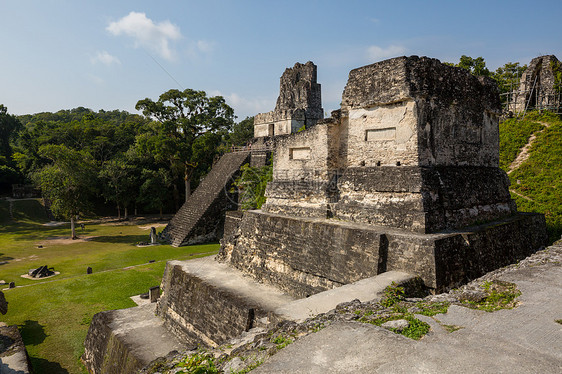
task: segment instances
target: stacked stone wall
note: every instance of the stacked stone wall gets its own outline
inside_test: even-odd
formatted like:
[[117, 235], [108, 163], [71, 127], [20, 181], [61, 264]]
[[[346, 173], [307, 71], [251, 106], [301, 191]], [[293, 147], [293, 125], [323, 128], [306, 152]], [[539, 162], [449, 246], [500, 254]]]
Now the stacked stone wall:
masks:
[[249, 304], [244, 300], [233, 294], [213, 286], [198, 277], [183, 270], [181, 266], [170, 262], [167, 265], [162, 284], [164, 294], [158, 304], [157, 314], [165, 318], [167, 329], [176, 335], [180, 340], [194, 342], [208, 346], [215, 346], [223, 343], [247, 330], [253, 326], [256, 320], [267, 316], [269, 312]]
[[230, 264], [257, 279], [274, 285], [289, 294], [298, 297], [303, 297], [379, 274], [380, 232], [366, 228], [362, 229], [353, 225], [336, 225], [320, 220], [299, 219], [256, 211], [245, 212], [240, 228], [240, 235], [236, 240], [234, 251], [229, 254]]

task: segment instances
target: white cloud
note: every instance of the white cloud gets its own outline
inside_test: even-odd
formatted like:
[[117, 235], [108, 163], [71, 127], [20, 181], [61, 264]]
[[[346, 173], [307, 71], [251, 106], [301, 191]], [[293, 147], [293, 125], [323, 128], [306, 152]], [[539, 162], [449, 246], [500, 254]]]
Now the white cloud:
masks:
[[387, 58], [391, 57], [395, 57], [403, 55], [406, 51], [406, 48], [401, 46], [392, 45], [386, 48], [382, 48], [378, 46], [374, 45], [367, 48], [367, 54], [370, 60], [376, 61]]
[[115, 22], [111, 22], [106, 29], [112, 34], [117, 36], [121, 35], [125, 35], [134, 39], [135, 43], [135, 47], [145, 47], [157, 53], [162, 57], [168, 60], [173, 60], [173, 52], [169, 45], [170, 41], [179, 40], [182, 36], [179, 27], [173, 24], [168, 20], [158, 23], [154, 23], [151, 19], [147, 18], [146, 14], [132, 11], [126, 16]]
[[97, 56], [92, 57], [91, 59], [91, 63], [94, 64], [101, 63], [107, 66], [109, 66], [113, 64], [117, 64], [117, 65], [121, 64], [120, 60], [117, 57], [113, 56], [106, 51], [98, 51], [96, 55]]
[[209, 42], [204, 40], [199, 40], [201, 41], [197, 41], [196, 45], [198, 50], [204, 53], [209, 53], [213, 51], [214, 49], [214, 44], [213, 42]]
[[233, 93], [229, 95], [223, 95], [218, 91], [211, 91], [209, 96], [215, 96], [219, 95], [224, 97], [228, 105], [230, 105], [234, 110], [239, 120], [243, 119], [248, 116], [253, 116], [259, 113], [267, 112], [273, 110], [275, 106], [275, 99], [257, 98], [245, 98], [236, 93]]

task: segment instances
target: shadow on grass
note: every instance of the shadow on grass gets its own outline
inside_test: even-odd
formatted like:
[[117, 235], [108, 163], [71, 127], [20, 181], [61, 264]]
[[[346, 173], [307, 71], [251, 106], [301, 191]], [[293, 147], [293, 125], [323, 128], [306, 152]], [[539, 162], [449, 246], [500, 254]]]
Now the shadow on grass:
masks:
[[50, 236], [57, 236], [66, 235], [70, 236], [70, 229], [63, 226], [54, 227], [44, 226], [40, 224], [28, 223], [14, 223], [6, 226], [1, 229], [0, 233], [5, 232], [12, 234], [15, 234], [12, 240], [42, 240], [47, 238]]
[[5, 264], [9, 261], [13, 259], [13, 257], [7, 256], [4, 255], [4, 253], [0, 253], [0, 265], [4, 265]]
[[150, 240], [149, 235], [111, 235], [109, 236], [99, 236], [88, 239], [88, 241], [94, 242], [113, 243], [128, 243], [134, 245], [141, 241], [145, 241], [145, 242]]
[[68, 370], [64, 369], [60, 364], [55, 362], [49, 361], [45, 359], [34, 357], [30, 357], [31, 364], [35, 373], [63, 374], [69, 374]]
[[26, 346], [29, 345], [36, 345], [40, 344], [44, 341], [47, 336], [44, 330], [44, 326], [38, 323], [38, 321], [26, 320], [23, 325], [18, 325], [22, 338]]

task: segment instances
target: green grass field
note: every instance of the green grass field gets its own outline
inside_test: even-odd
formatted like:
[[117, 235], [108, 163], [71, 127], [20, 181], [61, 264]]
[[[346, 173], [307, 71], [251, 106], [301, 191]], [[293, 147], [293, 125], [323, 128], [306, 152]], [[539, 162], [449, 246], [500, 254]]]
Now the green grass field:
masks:
[[[9, 303], [8, 313], [0, 317], [1, 321], [19, 326], [36, 374], [47, 373], [86, 373], [79, 360], [83, 352], [83, 344], [92, 316], [99, 311], [136, 306], [129, 297], [147, 292], [150, 287], [160, 284], [166, 261], [170, 259], [184, 260], [214, 253], [218, 250], [219, 244], [210, 244], [177, 248], [166, 245], [138, 248], [135, 244], [140, 241], [147, 241], [150, 224], [135, 225], [87, 224], [84, 231], [78, 229], [78, 235], [90, 239], [76, 241], [66, 240], [70, 234], [69, 224], [53, 227], [41, 225], [47, 220], [37, 208], [38, 200], [14, 201], [14, 222], [3, 214], [9, 208], [2, 199], [0, 206], [0, 280], [16, 282], [16, 288], [3, 291]], [[19, 277], [31, 269], [43, 265], [53, 267], [61, 274], [44, 280], [30, 280]], [[93, 269], [93, 274], [87, 276], [86, 269], [90, 265]]]

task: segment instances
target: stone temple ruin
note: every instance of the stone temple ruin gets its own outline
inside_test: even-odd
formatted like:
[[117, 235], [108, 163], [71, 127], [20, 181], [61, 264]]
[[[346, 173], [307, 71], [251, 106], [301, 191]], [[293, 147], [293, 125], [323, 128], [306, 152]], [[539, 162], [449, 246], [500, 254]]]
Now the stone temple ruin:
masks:
[[221, 158], [169, 223], [162, 233], [163, 237], [174, 246], [179, 246], [206, 242], [220, 239], [223, 234], [225, 211], [238, 209], [236, 203], [240, 197], [232, 187], [233, 180], [240, 175], [240, 167], [248, 162], [252, 167], [264, 166], [271, 158], [271, 145], [276, 137], [296, 132], [301, 128], [314, 126], [323, 116], [323, 109], [321, 105], [321, 86], [317, 82], [317, 67], [311, 61], [304, 64], [297, 63], [293, 68], [287, 68], [280, 79], [280, 94], [274, 111], [256, 114], [254, 121], [254, 140], [251, 148], [225, 154]]
[[[375, 298], [377, 287], [418, 277], [429, 291], [439, 292], [464, 283], [487, 272], [525, 257], [546, 243], [545, 218], [540, 214], [518, 213], [508, 191], [509, 179], [498, 166], [499, 144], [498, 119], [501, 107], [497, 88], [491, 80], [473, 77], [465, 70], [444, 65], [435, 59], [413, 56], [395, 58], [352, 70], [343, 93], [341, 109], [325, 120], [314, 110], [307, 112], [307, 105], [281, 115], [280, 103], [307, 103], [319, 108], [315, 85], [305, 84], [300, 96], [286, 96], [282, 80], [280, 98], [273, 114], [257, 116], [255, 134], [261, 137], [276, 135], [273, 160], [274, 176], [266, 191], [267, 201], [261, 210], [227, 214], [219, 256], [193, 260], [168, 262], [162, 282], [163, 294], [157, 303], [123, 310], [102, 312], [94, 316], [85, 344], [84, 363], [91, 373], [132, 373], [171, 351], [199, 345], [214, 347], [255, 327], [266, 327], [281, 320], [299, 320], [335, 307], [337, 303], [358, 298]], [[306, 124], [306, 131], [294, 132], [300, 124]], [[298, 84], [304, 76], [295, 74], [293, 82]], [[311, 69], [312, 63], [297, 66]]]
[[509, 106], [509, 110], [514, 113], [523, 112], [530, 109], [549, 110], [555, 112], [560, 112], [562, 105], [562, 65], [555, 55], [546, 55], [534, 58], [529, 65], [521, 77], [518, 89], [510, 93], [508, 98]]

